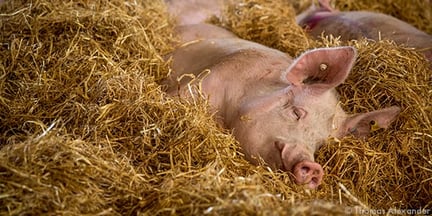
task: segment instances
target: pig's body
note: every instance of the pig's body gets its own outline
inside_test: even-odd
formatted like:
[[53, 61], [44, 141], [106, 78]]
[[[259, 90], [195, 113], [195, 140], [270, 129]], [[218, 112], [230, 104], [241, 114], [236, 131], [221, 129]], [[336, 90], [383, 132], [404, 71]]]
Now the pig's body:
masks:
[[[348, 117], [338, 104], [338, 99], [334, 88], [346, 79], [356, 57], [356, 51], [351, 47], [323, 48], [310, 51], [295, 59], [282, 52], [253, 42], [240, 39], [224, 29], [206, 24], [193, 24], [180, 26], [177, 32], [183, 41], [172, 55], [173, 61], [172, 66], [173, 72], [166, 81], [169, 94], [190, 97], [194, 94], [187, 85], [200, 85], [203, 93], [207, 96], [220, 124], [227, 128], [233, 129], [233, 134], [240, 143], [247, 159], [256, 164], [261, 157], [271, 168], [285, 170], [292, 173], [296, 183], [305, 184], [310, 188], [316, 188], [321, 182], [323, 175], [323, 168], [314, 161], [314, 152], [331, 136], [340, 137], [350, 133], [361, 136], [367, 135], [369, 131], [369, 122], [373, 120], [381, 127], [387, 127], [399, 110], [397, 107]], [[191, 80], [186, 74], [191, 74], [199, 79]], [[209, 34], [202, 33], [204, 28]]]
[[366, 11], [359, 11], [341, 12], [331, 9], [328, 4], [328, 0], [320, 0], [321, 7], [316, 9], [312, 9], [299, 16], [297, 20], [298, 24], [306, 28], [309, 34], [316, 37], [320, 37], [323, 32], [326, 35], [340, 36], [343, 41], [355, 39], [366, 38], [374, 40], [393, 40], [396, 44], [403, 45], [414, 48], [424, 53], [427, 59], [432, 62], [432, 36], [398, 19], [391, 16], [379, 13]]

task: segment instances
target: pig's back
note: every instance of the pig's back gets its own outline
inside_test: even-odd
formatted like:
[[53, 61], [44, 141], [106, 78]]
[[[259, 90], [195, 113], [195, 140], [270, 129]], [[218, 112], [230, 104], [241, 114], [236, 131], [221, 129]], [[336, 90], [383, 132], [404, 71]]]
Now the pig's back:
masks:
[[[206, 69], [208, 69], [214, 65], [223, 63], [231, 59], [237, 58], [244, 53], [252, 52], [259, 53], [258, 55], [267, 56], [271, 55], [278, 56], [286, 56], [285, 54], [279, 51], [262, 45], [237, 38], [230, 38], [226, 39], [222, 38], [210, 39], [197, 41], [175, 50], [173, 57], [172, 69], [178, 74], [191, 73], [199, 73]], [[250, 59], [250, 61], [254, 61], [254, 59]]]
[[[176, 89], [170, 89], [178, 84], [176, 80], [184, 74], [192, 74], [198, 77], [201, 73], [207, 69], [211, 70], [213, 79], [237, 79], [242, 80], [247, 79], [252, 76], [260, 76], [255, 73], [261, 73], [262, 70], [256, 67], [268, 67], [269, 60], [283, 62], [289, 65], [291, 58], [284, 53], [274, 49], [252, 42], [236, 38], [217, 38], [213, 39], [197, 40], [185, 45], [175, 50], [172, 56], [172, 72], [168, 78], [166, 83], [170, 88], [168, 92]], [[180, 85], [182, 86], [189, 82], [191, 79], [183, 79]]]
[[370, 39], [377, 40], [386, 39], [395, 41], [398, 44], [416, 48], [432, 47], [432, 36], [406, 23], [391, 16], [379, 13], [364, 11], [353, 11], [349, 12], [341, 12], [322, 17], [320, 21], [315, 24], [311, 30], [311, 33], [316, 36], [320, 36], [322, 32], [336, 36], [340, 36], [342, 40], [346, 40], [359, 39], [364, 37]]
[[405, 22], [391, 16], [379, 13], [370, 12], [364, 11], [358, 11], [354, 12], [349, 12], [343, 13], [343, 16], [351, 20], [355, 20], [362, 29], [368, 29], [363, 32], [368, 32], [368, 36], [372, 39], [376, 40], [383, 39], [389, 39], [394, 41], [398, 44], [402, 44], [406, 45], [410, 47], [421, 48], [428, 46], [432, 46], [432, 36], [424, 32]]

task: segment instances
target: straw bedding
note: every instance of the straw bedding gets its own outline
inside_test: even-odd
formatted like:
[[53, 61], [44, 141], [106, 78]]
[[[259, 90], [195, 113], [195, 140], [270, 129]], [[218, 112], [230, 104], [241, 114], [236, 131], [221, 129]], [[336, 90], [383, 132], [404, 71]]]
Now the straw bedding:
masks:
[[[310, 48], [349, 44], [358, 48], [359, 57], [348, 80], [337, 89], [341, 95], [341, 104], [347, 112], [356, 113], [397, 105], [403, 110], [395, 123], [388, 130], [377, 130], [367, 141], [348, 137], [340, 140], [332, 139], [316, 153], [317, 161], [322, 164], [326, 174], [323, 184], [314, 192], [293, 184], [288, 174], [270, 170], [264, 166], [254, 166], [245, 161], [230, 131], [219, 127], [212, 119], [207, 101], [201, 96], [190, 101], [167, 97], [160, 84], [169, 72], [169, 61], [165, 56], [174, 49], [173, 22], [168, 16], [163, 1], [126, 0], [98, 1], [17, 0], [4, 2], [0, 8], [0, 215], [32, 214], [64, 215], [207, 214], [273, 215], [278, 214], [301, 215], [328, 215], [362, 214], [367, 210], [382, 211], [416, 209], [425, 212], [432, 208], [432, 122], [432, 71], [423, 56], [412, 50], [387, 41], [374, 42], [365, 40], [342, 42], [332, 37], [315, 40], [309, 38], [294, 22], [295, 14], [308, 7], [308, 1], [248, 1], [228, 7], [222, 20], [212, 20], [244, 38], [275, 47], [295, 56]], [[339, 1], [335, 6], [342, 10], [368, 9], [388, 13], [406, 21], [431, 34], [432, 6], [426, 1], [354, 1]]]

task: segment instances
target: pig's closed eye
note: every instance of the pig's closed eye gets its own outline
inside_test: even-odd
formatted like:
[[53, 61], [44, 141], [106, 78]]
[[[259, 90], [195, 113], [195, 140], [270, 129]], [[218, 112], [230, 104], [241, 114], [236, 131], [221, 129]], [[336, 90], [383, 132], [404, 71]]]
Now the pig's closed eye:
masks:
[[306, 112], [304, 109], [297, 107], [293, 106], [291, 103], [287, 103], [282, 106], [285, 114], [283, 114], [291, 119], [298, 121], [306, 116]]
[[303, 118], [305, 118], [303, 117], [307, 114], [306, 113], [303, 109], [295, 107], [294, 106], [292, 110], [294, 117], [295, 115], [296, 120], [298, 121]]

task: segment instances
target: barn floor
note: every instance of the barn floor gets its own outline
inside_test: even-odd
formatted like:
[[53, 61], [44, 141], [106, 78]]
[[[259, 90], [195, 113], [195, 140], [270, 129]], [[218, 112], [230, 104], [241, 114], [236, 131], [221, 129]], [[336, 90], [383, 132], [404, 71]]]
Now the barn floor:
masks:
[[[389, 129], [376, 131], [372, 137], [364, 140], [347, 137], [340, 140], [332, 139], [316, 153], [317, 161], [322, 164], [325, 172], [324, 182], [317, 190], [311, 191], [294, 184], [288, 174], [249, 164], [243, 157], [230, 131], [220, 128], [213, 119], [205, 98], [196, 98], [192, 101], [167, 97], [161, 82], [169, 72], [169, 62], [163, 58], [174, 49], [173, 22], [168, 16], [163, 1], [129, 0], [96, 1], [77, 0], [69, 1], [47, 0], [5, 0], [0, 10], [0, 215], [155, 215], [177, 214], [182, 215], [357, 215], [367, 213], [432, 213], [432, 71], [422, 55], [414, 50], [399, 46], [389, 41], [372, 41], [362, 40], [345, 43], [331, 37], [315, 40], [308, 37], [302, 29], [295, 24], [295, 15], [308, 6], [308, 0], [291, 1], [244, 0], [244, 4], [228, 6], [223, 19], [213, 21], [242, 37], [282, 50], [295, 57], [307, 49], [324, 46], [353, 45], [359, 50], [359, 57], [347, 82], [338, 88], [343, 108], [350, 113], [364, 112], [395, 105], [402, 107], [401, 115]], [[393, 15], [431, 34], [432, 4], [425, 0], [408, 1], [400, 0], [348, 0], [337, 2], [334, 6], [341, 10], [373, 10]]]

